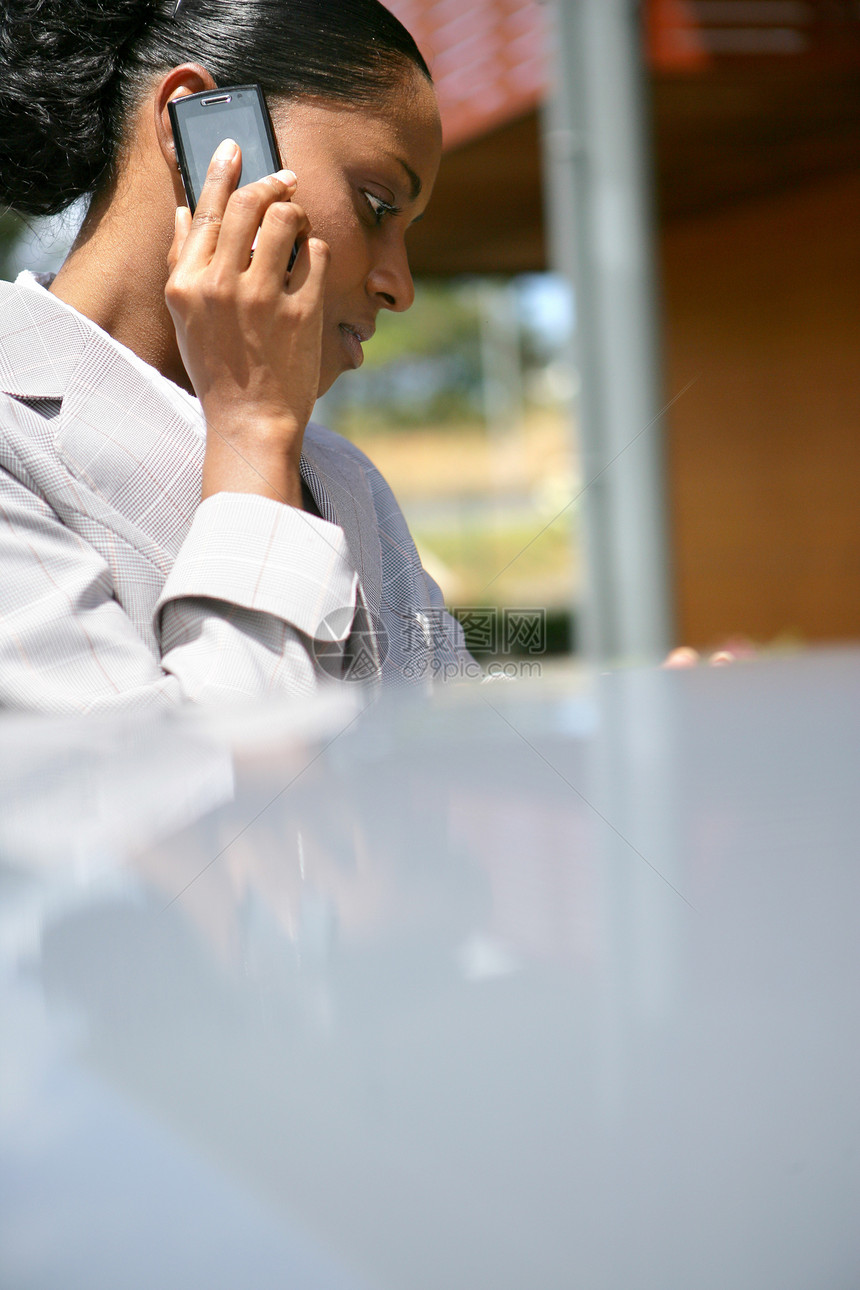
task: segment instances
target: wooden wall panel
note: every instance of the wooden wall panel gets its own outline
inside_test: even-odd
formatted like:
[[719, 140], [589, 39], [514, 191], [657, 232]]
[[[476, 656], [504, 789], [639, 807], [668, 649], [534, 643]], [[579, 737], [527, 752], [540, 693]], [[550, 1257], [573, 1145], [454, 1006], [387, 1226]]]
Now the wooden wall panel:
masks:
[[669, 456], [680, 639], [703, 645], [740, 632], [763, 642], [790, 633], [812, 641], [860, 637], [860, 176], [835, 178], [669, 226], [662, 239], [668, 392], [696, 380], [671, 413]]

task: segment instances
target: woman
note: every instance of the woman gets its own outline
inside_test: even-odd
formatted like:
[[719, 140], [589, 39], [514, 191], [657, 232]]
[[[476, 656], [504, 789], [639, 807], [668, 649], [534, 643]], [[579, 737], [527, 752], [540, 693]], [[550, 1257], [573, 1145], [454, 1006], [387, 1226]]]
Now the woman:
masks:
[[[407, 31], [375, 0], [102, 0], [6, 0], [0, 32], [0, 199], [25, 214], [55, 213], [86, 192], [94, 194], [80, 234], [57, 278], [47, 284], [25, 274], [0, 292], [0, 706], [68, 712], [157, 707], [314, 690], [324, 675], [410, 680], [455, 671], [467, 660], [459, 627], [444, 613], [440, 591], [424, 572], [398, 506], [381, 476], [357, 448], [308, 421], [315, 401], [343, 371], [358, 366], [380, 309], [406, 310], [414, 297], [403, 238], [429, 201], [441, 154], [439, 117], [428, 69]], [[242, 156], [229, 139], [216, 151], [193, 221], [186, 207], [169, 122], [169, 100], [224, 84], [261, 83], [288, 170], [237, 190]]]

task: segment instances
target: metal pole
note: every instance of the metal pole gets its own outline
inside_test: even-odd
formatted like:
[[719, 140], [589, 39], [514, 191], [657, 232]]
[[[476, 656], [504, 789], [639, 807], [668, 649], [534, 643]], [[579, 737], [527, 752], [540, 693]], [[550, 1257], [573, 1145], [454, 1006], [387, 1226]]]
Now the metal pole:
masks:
[[553, 265], [573, 282], [576, 295], [575, 359], [579, 374], [578, 418], [585, 491], [582, 504], [587, 589], [581, 611], [584, 652], [595, 660], [655, 658], [672, 644], [665, 506], [660, 374], [641, 31], [638, 4], [631, 0], [549, 0], [547, 5], [553, 81], [543, 120], [549, 237]]

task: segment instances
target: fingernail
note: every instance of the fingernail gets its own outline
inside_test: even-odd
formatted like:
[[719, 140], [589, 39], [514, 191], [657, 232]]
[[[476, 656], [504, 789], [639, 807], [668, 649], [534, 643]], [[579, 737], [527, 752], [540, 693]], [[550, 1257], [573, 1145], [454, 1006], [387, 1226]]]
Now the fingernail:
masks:
[[226, 161], [232, 160], [236, 153], [238, 146], [234, 140], [229, 138], [222, 141], [219, 145], [214, 155], [215, 160]]
[[284, 169], [274, 173], [274, 177], [282, 182], [287, 186], [295, 186], [297, 183], [297, 176], [290, 170]]

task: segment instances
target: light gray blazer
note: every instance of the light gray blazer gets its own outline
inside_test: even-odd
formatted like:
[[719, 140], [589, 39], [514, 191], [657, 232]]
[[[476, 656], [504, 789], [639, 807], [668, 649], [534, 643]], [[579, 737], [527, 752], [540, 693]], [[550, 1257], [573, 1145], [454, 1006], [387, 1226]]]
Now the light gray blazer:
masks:
[[284, 693], [305, 694], [331, 674], [407, 683], [455, 673], [468, 659], [459, 625], [444, 610], [441, 592], [422, 566], [401, 511], [383, 477], [358, 449], [332, 432], [311, 423], [305, 435], [301, 472], [323, 519], [260, 496], [221, 493], [200, 503], [203, 438], [171, 400], [160, 378], [127, 359], [104, 333], [29, 278], [14, 284], [0, 283], [0, 707], [65, 712], [146, 709]]

